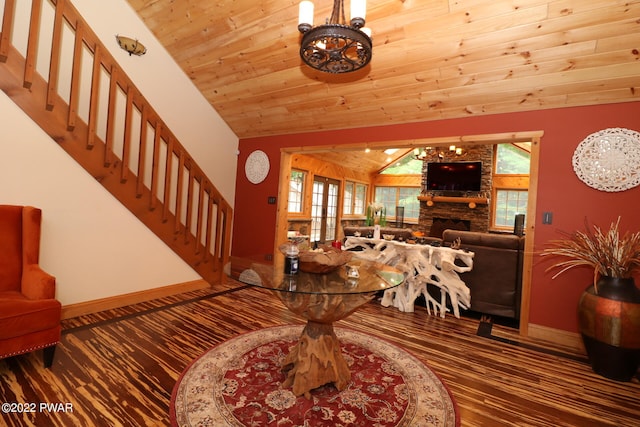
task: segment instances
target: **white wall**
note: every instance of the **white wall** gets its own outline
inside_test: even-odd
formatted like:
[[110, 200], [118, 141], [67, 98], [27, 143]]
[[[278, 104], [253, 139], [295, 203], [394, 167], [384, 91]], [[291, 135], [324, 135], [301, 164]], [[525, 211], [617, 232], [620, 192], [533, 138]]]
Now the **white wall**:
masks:
[[57, 279], [57, 298], [65, 305], [148, 289], [198, 279], [199, 275], [186, 264], [124, 207], [50, 138], [4, 94], [0, 91], [0, 127], [3, 131], [0, 140], [0, 204], [32, 205], [43, 209], [43, 220], [40, 265]]
[[[5, 94], [0, 92], [0, 204], [33, 205], [43, 209], [43, 233], [41, 247], [41, 266], [57, 278], [57, 298], [65, 305], [82, 302], [194, 280], [200, 277], [49, 138]], [[97, 1], [93, 0], [71, 0], [154, 108], [232, 206], [234, 202], [238, 139], [153, 37], [124, 0]], [[148, 53], [141, 57], [130, 57], [116, 45], [116, 33], [140, 39], [148, 47]]]
[[[125, 0], [98, 1], [94, 0], [71, 0], [74, 5], [142, 93], [185, 147], [228, 202], [233, 206], [235, 195], [235, 181], [237, 162], [238, 138], [231, 130], [159, 43]], [[118, 34], [137, 39], [147, 47], [147, 53], [142, 57], [130, 56], [116, 44], [115, 36]]]

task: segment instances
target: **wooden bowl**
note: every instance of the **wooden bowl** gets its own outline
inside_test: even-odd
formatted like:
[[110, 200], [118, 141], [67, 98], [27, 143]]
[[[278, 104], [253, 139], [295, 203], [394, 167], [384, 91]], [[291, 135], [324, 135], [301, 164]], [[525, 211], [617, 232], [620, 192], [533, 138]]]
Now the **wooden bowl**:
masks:
[[312, 250], [300, 252], [299, 259], [299, 269], [304, 272], [322, 274], [331, 272], [344, 265], [351, 260], [353, 254], [349, 251], [345, 251], [329, 246], [324, 246], [317, 251], [312, 251]]

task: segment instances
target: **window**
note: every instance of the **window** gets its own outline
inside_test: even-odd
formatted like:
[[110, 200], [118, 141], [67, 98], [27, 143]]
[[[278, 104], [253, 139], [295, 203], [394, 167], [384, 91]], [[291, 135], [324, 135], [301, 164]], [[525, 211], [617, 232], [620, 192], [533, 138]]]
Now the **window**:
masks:
[[492, 228], [497, 229], [512, 230], [515, 222], [515, 215], [520, 214], [526, 214], [527, 209], [530, 161], [530, 143], [516, 143], [512, 144], [500, 144], [495, 147], [495, 168], [493, 176], [493, 195]]
[[411, 152], [393, 164], [384, 169], [381, 173], [382, 174], [400, 175], [407, 174], [422, 174], [423, 164], [423, 160], [416, 160], [414, 156], [413, 151]]
[[292, 169], [290, 176], [290, 181], [288, 203], [288, 213], [302, 213], [304, 208], [303, 204], [304, 194], [304, 185], [306, 177], [306, 172]]
[[404, 220], [410, 220], [417, 221], [419, 216], [419, 202], [417, 198], [420, 193], [420, 188], [412, 187], [384, 187], [380, 186], [375, 188], [375, 201], [385, 205], [387, 219], [395, 218], [396, 214], [396, 206], [404, 206]]
[[494, 217], [494, 226], [497, 228], [506, 228], [513, 229], [516, 214], [525, 214], [527, 209], [528, 194], [528, 190], [516, 190], [496, 189], [496, 197]]
[[366, 198], [367, 190], [367, 185], [361, 184], [356, 184], [355, 198], [354, 205], [354, 214], [359, 215], [364, 215], [365, 213]]
[[417, 198], [420, 193], [420, 188], [408, 188], [404, 187], [399, 189], [399, 195], [398, 206], [404, 206], [404, 219], [413, 219], [417, 221], [419, 217], [420, 204]]
[[346, 181], [345, 186], [343, 208], [343, 215], [365, 215], [365, 207], [366, 201], [367, 185], [350, 181]]
[[513, 174], [528, 175], [530, 167], [530, 150], [530, 143], [522, 148], [518, 145], [510, 144], [501, 144], [497, 145], [496, 153], [495, 172], [497, 174]]

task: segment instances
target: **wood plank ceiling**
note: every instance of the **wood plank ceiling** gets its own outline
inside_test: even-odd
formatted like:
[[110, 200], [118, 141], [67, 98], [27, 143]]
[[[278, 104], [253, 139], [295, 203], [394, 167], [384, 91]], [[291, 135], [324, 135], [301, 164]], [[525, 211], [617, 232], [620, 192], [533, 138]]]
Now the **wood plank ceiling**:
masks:
[[[371, 65], [351, 74], [331, 75], [315, 71], [303, 64], [298, 54], [300, 35], [297, 29], [298, 0], [127, 0], [207, 99], [240, 138], [411, 122], [550, 108], [633, 101], [640, 100], [640, 1], [580, 0], [368, 0], [367, 5], [367, 25], [373, 32], [374, 53]], [[315, 0], [315, 24], [322, 23], [330, 14], [332, 0]]]

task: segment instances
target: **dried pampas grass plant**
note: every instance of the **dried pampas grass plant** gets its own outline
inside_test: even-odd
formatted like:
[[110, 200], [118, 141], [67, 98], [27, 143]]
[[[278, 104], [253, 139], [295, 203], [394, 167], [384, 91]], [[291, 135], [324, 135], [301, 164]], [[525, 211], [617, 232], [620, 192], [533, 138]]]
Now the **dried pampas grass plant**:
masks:
[[586, 231], [577, 231], [573, 233], [562, 233], [567, 235], [567, 239], [549, 241], [549, 248], [543, 250], [541, 256], [558, 256], [566, 259], [550, 266], [547, 270], [557, 268], [561, 269], [552, 277], [554, 278], [572, 268], [579, 266], [587, 266], [594, 269], [594, 286], [597, 294], [596, 283], [600, 277], [605, 276], [616, 278], [631, 278], [636, 270], [640, 267], [640, 232], [631, 233], [627, 232], [620, 238], [619, 228], [620, 216], [617, 221], [612, 223], [608, 231], [604, 232], [595, 224], [592, 231], [585, 219], [585, 225]]

